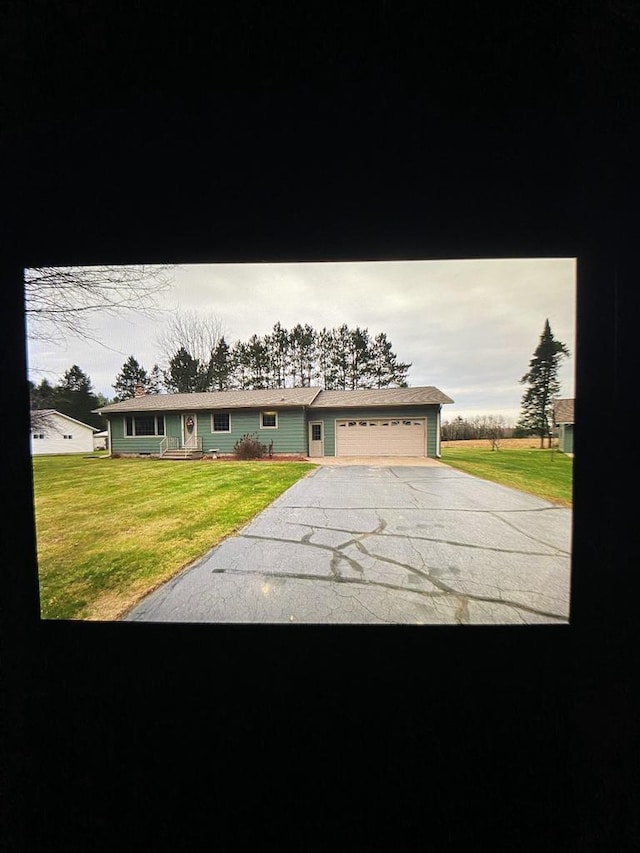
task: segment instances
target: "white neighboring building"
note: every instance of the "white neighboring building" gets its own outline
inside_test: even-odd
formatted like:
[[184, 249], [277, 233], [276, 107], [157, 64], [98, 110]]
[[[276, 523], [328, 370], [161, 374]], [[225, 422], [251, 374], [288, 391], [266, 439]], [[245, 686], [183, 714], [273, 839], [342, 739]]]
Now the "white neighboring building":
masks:
[[39, 413], [43, 415], [42, 424], [31, 430], [31, 451], [33, 455], [71, 454], [85, 452], [94, 452], [94, 441], [93, 436], [100, 431], [95, 428], [54, 410], [43, 410]]
[[93, 444], [94, 450], [108, 450], [108, 439], [109, 435], [107, 430], [100, 432], [96, 432], [93, 437]]

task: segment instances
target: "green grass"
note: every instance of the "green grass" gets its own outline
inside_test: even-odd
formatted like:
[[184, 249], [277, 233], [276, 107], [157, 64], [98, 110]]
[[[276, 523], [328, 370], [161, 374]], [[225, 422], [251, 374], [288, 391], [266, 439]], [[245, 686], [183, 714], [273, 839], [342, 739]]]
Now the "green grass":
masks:
[[564, 506], [572, 507], [572, 489], [573, 459], [555, 450], [527, 449], [502, 449], [493, 452], [490, 448], [465, 448], [459, 445], [455, 447], [443, 448], [441, 460], [446, 464], [475, 476], [535, 495], [548, 501]]
[[146, 459], [87, 458], [80, 456], [33, 458], [36, 529], [42, 618], [116, 620], [139, 599], [240, 528], [316, 465], [308, 463], [230, 462], [171, 462]]

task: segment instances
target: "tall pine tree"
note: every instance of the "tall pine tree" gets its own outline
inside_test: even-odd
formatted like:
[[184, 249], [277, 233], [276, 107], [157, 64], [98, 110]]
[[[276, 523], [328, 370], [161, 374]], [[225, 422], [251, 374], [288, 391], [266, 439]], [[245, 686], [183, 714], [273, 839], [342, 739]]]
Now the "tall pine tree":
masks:
[[113, 402], [119, 402], [134, 397], [138, 386], [142, 386], [146, 393], [149, 388], [149, 377], [146, 371], [138, 362], [132, 354], [123, 365], [121, 372], [117, 375], [115, 383], [112, 386], [116, 392]]
[[552, 417], [554, 399], [560, 394], [560, 385], [556, 375], [562, 358], [569, 355], [569, 350], [564, 344], [554, 338], [547, 318], [539, 343], [529, 364], [529, 371], [520, 379], [520, 383], [529, 385], [521, 401], [522, 415], [517, 426], [520, 429], [540, 436], [540, 448], [544, 447], [544, 439], [550, 436], [550, 425]]
[[92, 426], [102, 429], [104, 422], [100, 415], [94, 414], [93, 410], [99, 406], [99, 401], [93, 390], [91, 380], [77, 365], [73, 365], [64, 375], [62, 380], [55, 389], [55, 408], [60, 412]]
[[185, 348], [181, 346], [170, 361], [168, 369], [164, 374], [164, 383], [170, 393], [187, 393], [200, 391], [202, 384], [202, 373], [198, 359], [194, 358]]
[[268, 350], [268, 354], [270, 370], [270, 379], [272, 387], [278, 388], [282, 388], [286, 387], [286, 382], [290, 369], [291, 348], [290, 343], [290, 334], [279, 321], [274, 324], [271, 335], [265, 336], [265, 342]]
[[412, 363], [402, 363], [398, 361], [397, 356], [392, 350], [392, 346], [385, 333], [381, 332], [376, 336], [371, 345], [371, 356], [369, 368], [371, 375], [373, 387], [378, 388], [383, 388], [395, 386], [402, 387], [407, 387], [407, 374]]
[[233, 361], [230, 348], [223, 335], [218, 342], [212, 354], [209, 366], [209, 371], [210, 387], [214, 390], [221, 391], [228, 390], [232, 381], [233, 367]]

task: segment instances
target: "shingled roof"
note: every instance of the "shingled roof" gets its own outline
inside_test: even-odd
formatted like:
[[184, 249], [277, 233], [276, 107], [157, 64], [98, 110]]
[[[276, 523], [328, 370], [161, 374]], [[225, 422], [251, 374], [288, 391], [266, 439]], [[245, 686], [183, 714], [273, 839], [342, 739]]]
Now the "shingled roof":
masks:
[[95, 411], [105, 414], [123, 412], [158, 411], [171, 411], [252, 408], [279, 408], [309, 406], [321, 389], [311, 388], [222, 391], [216, 392], [169, 394], [146, 394], [101, 407]]
[[281, 408], [308, 406], [312, 408], [345, 408], [385, 406], [400, 406], [453, 403], [452, 399], [433, 386], [424, 387], [372, 389], [351, 391], [326, 391], [317, 387], [289, 389], [245, 390], [174, 394], [146, 394], [108, 405], [95, 410], [102, 414], [153, 411], [170, 411], [260, 408]]
[[559, 399], [554, 402], [554, 420], [555, 424], [574, 424], [574, 398], [567, 398], [565, 399]]
[[413, 405], [453, 403], [452, 399], [433, 386], [424, 387], [372, 389], [349, 391], [323, 391], [313, 402], [310, 408], [340, 408], [397, 405]]

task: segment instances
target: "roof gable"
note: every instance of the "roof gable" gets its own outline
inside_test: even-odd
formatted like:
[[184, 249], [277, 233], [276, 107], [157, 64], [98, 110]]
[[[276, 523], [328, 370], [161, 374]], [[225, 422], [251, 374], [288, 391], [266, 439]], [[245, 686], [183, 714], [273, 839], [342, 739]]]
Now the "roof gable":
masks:
[[56, 416], [64, 419], [72, 423], [79, 425], [96, 433], [100, 430], [90, 425], [80, 421], [72, 417], [53, 409], [36, 409], [35, 411], [46, 416]]

